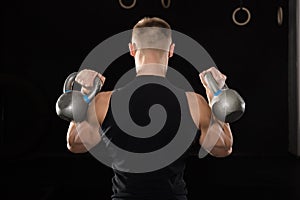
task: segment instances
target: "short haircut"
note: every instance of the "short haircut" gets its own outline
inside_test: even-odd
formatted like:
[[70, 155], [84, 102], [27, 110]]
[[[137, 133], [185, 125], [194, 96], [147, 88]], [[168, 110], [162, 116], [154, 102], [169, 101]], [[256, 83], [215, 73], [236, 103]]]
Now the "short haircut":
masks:
[[132, 42], [136, 44], [136, 48], [139, 49], [155, 49], [159, 50], [168, 51], [171, 43], [172, 41], [172, 33], [170, 25], [164, 20], [160, 18], [156, 17], [145, 17], [139, 21], [138, 22], [133, 28], [132, 35]]

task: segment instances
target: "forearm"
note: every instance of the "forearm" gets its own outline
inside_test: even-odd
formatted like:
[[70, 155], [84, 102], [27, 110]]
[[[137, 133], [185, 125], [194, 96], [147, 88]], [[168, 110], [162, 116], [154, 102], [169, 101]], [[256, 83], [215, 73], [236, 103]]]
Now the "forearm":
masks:
[[208, 83], [205, 77], [206, 72], [210, 72], [217, 85], [215, 84], [216, 88], [221, 88], [225, 85], [226, 76], [219, 71], [214, 67], [212, 67], [204, 71], [199, 74], [201, 81], [206, 90], [207, 99], [208, 101], [208, 105], [203, 104], [201, 111], [203, 111], [202, 117], [200, 125], [202, 134], [200, 138], [200, 142], [203, 148], [204, 148], [211, 154], [218, 157], [222, 157], [231, 154], [232, 150], [233, 141], [233, 137], [230, 128], [230, 124], [222, 122], [216, 119], [212, 111], [212, 101], [214, 97], [214, 91], [209, 88]]
[[78, 133], [76, 128], [76, 124], [73, 120], [72, 122], [70, 122], [67, 134], [67, 147], [71, 152], [76, 153], [85, 152], [87, 151], [82, 142], [78, 140]]
[[214, 123], [218, 123], [220, 131], [213, 134], [217, 134], [219, 137], [216, 144], [215, 143], [215, 147], [224, 148], [224, 149], [228, 149], [232, 148], [233, 143], [233, 139], [229, 123], [225, 123], [219, 121]]
[[210, 131], [206, 136], [205, 139], [201, 143], [202, 148], [203, 148], [210, 154], [215, 157], [225, 157], [231, 154], [232, 152], [232, 137], [228, 136], [222, 132], [215, 132]]
[[69, 150], [76, 153], [79, 152], [83, 152], [87, 151], [93, 147], [98, 143], [100, 142], [101, 138], [99, 132], [99, 128], [91, 125], [86, 121], [82, 121], [84, 122], [78, 123], [71, 122], [70, 126], [71, 126], [70, 130], [68, 131], [67, 144]]
[[211, 105], [212, 107], [211, 103], [213, 96], [213, 94], [207, 88], [206, 92], [209, 104], [210, 110], [211, 120], [209, 129], [211, 129], [210, 133], [211, 137], [215, 138], [216, 137], [218, 138], [214, 146], [220, 148], [229, 149], [232, 147], [233, 143], [233, 139], [229, 123], [226, 123], [219, 120], [213, 115]]
[[87, 151], [100, 142], [101, 138], [99, 131], [100, 130], [100, 126], [98, 121], [97, 118], [94, 107], [94, 102], [93, 100], [89, 106], [89, 107], [85, 121], [79, 123], [71, 122], [70, 125], [67, 136], [67, 140], [68, 148], [71, 151], [76, 153], [80, 152], [84, 152]]
[[[99, 134], [100, 128], [99, 113], [96, 112], [96, 110], [102, 110], [99, 107], [100, 104], [97, 104], [97, 108], [95, 108], [96, 105], [97, 94], [89, 104], [87, 112], [86, 117], [83, 122], [77, 123], [71, 122], [67, 135], [67, 145], [70, 150], [75, 153], [87, 151], [99, 143], [101, 139], [100, 132]], [[95, 87], [95, 79], [96, 77], [100, 78], [101, 82], [100, 88], [104, 83], [105, 77], [93, 70], [88, 69], [84, 69], [77, 74], [75, 81], [82, 86], [81, 92], [84, 94], [89, 94]]]
[[202, 131], [206, 134], [201, 135], [200, 140], [200, 142], [203, 148], [207, 150], [208, 152], [214, 156], [221, 157], [229, 155], [232, 151], [233, 139], [229, 124], [218, 121], [211, 121], [210, 125], [204, 130]]

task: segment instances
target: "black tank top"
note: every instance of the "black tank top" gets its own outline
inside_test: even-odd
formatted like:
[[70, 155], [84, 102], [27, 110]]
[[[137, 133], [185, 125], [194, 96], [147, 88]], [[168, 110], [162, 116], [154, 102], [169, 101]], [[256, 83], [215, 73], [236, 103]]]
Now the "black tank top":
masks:
[[[193, 137], [193, 141], [187, 149], [177, 159], [166, 166], [156, 170], [142, 173], [133, 173], [129, 168], [126, 172], [115, 167], [115, 163], [122, 163], [127, 158], [120, 158], [116, 161], [112, 161], [112, 167], [114, 174], [112, 181], [112, 190], [113, 192], [112, 199], [141, 199], [145, 200], [150, 199], [175, 199], [175, 197], [186, 196], [188, 191], [184, 179], [185, 162], [188, 156], [192, 155], [196, 155], [200, 148], [199, 141], [200, 134], [191, 117], [185, 92], [171, 84], [167, 79], [159, 76], [144, 75], [135, 77], [133, 81], [123, 87], [113, 91], [106, 116], [101, 127], [104, 139], [99, 143], [104, 143], [109, 151], [108, 153], [114, 160], [115, 152], [113, 148], [109, 148], [112, 143], [120, 148], [130, 152], [141, 153], [152, 152], [162, 148], [169, 143], [177, 134], [182, 119], [185, 120], [189, 127], [184, 130], [184, 134], [189, 135]], [[151, 121], [150, 107], [157, 104], [162, 106], [165, 110], [167, 116], [163, 126], [157, 134], [147, 137], [136, 137], [125, 132], [116, 121], [115, 112], [123, 112], [124, 106], [112, 102], [124, 102], [129, 97], [127, 109], [130, 116], [121, 116], [123, 123], [130, 127], [128, 120], [132, 120], [136, 125], [141, 127], [149, 125]], [[145, 132], [141, 131], [135, 134], [142, 134]]]

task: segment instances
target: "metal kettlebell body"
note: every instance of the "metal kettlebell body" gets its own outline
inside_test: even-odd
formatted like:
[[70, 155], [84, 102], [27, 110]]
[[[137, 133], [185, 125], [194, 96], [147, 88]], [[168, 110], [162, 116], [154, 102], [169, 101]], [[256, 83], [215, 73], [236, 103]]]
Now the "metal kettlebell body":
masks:
[[77, 91], [73, 90], [74, 81], [77, 74], [77, 72], [74, 72], [68, 76], [64, 83], [63, 92], [63, 93], [58, 99], [56, 103], [56, 112], [59, 117], [67, 121], [71, 121], [80, 122], [85, 120], [86, 118], [86, 113], [90, 103], [100, 89], [101, 87], [101, 82], [99, 77], [97, 76], [94, 81], [94, 85], [90, 93], [86, 95], [79, 91]]
[[211, 103], [212, 107], [212, 111], [216, 118], [223, 122], [230, 123], [234, 122], [241, 118], [244, 113], [245, 109], [245, 103], [242, 97], [234, 90], [230, 89], [226, 87], [221, 89], [219, 88], [217, 83], [210, 72], [207, 72], [204, 77], [208, 85], [209, 89], [213, 92], [214, 96], [212, 99]]

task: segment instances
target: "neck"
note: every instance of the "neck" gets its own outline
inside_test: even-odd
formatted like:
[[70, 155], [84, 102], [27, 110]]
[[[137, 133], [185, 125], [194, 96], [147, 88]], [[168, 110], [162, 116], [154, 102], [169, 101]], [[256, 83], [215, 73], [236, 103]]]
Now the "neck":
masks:
[[168, 62], [168, 58], [167, 54], [162, 56], [163, 55], [159, 54], [156, 52], [149, 53], [149, 50], [147, 54], [142, 53], [139, 51], [137, 51], [137, 56], [136, 54], [135, 60], [136, 70], [137, 76], [144, 75], [152, 75], [165, 77], [166, 75]]
[[165, 65], [154, 63], [148, 63], [150, 64], [145, 64], [140, 66], [136, 66], [136, 72], [137, 72], [136, 76], [147, 75], [151, 75], [165, 77], [166, 75], [167, 70], [167, 66]]

